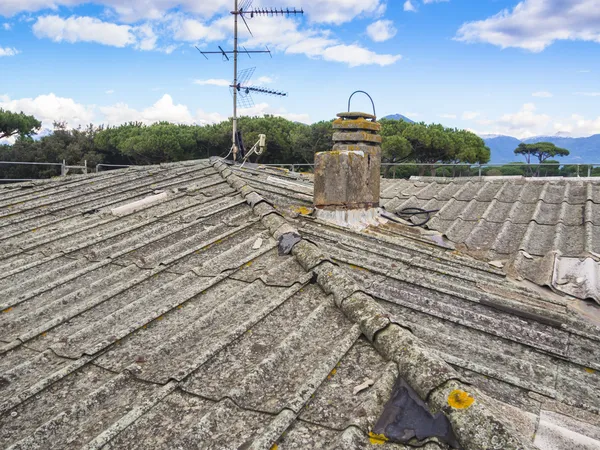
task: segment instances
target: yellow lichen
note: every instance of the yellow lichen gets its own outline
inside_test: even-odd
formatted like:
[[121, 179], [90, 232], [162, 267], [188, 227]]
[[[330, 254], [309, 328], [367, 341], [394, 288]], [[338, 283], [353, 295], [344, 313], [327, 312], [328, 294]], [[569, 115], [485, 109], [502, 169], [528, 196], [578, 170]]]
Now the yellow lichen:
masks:
[[329, 380], [331, 380], [334, 375], [336, 374], [337, 370], [335, 367], [330, 373], [327, 378]]
[[594, 369], [590, 368], [585, 368], [585, 371], [591, 374], [594, 374], [596, 371]]
[[311, 208], [304, 206], [295, 206], [291, 208], [295, 212], [304, 215], [310, 215], [312, 212], [312, 208]]
[[11, 310], [14, 308], [10, 307], [2, 311], [3, 313], [7, 313], [11, 311]]
[[271, 448], [270, 450], [278, 450], [278, 444], [274, 444]]
[[381, 434], [376, 434], [372, 432], [369, 432], [369, 439], [371, 444], [380, 445], [386, 444], [384, 443], [388, 441], [388, 439], [385, 435]]
[[470, 407], [474, 402], [474, 398], [470, 396], [470, 394], [464, 391], [460, 390], [453, 390], [448, 397], [448, 403], [452, 408], [459, 409], [466, 409]]

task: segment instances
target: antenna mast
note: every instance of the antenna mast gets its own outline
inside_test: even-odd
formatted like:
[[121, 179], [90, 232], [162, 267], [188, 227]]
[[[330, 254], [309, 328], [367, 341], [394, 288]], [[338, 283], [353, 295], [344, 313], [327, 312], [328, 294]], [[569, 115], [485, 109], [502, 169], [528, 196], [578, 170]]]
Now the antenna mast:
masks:
[[[240, 17], [251, 35], [253, 35], [245, 18], [251, 19], [255, 16], [281, 16], [300, 15], [304, 14], [303, 9], [298, 10], [295, 8], [291, 9], [263, 8], [252, 8], [252, 0], [242, 0], [240, 7], [239, 0], [234, 0], [234, 10], [230, 12], [234, 17], [234, 45], [233, 51], [225, 51], [219, 46], [220, 51], [208, 52], [204, 52], [197, 48], [200, 53], [208, 59], [207, 54], [221, 54], [225, 60], [229, 60], [228, 54], [233, 54], [234, 66], [233, 70], [234, 74], [232, 87], [233, 89], [233, 120], [232, 149], [234, 162], [237, 158], [238, 148], [236, 141], [237, 127], [237, 116], [238, 96], [241, 88], [238, 77], [238, 23]], [[253, 92], [284, 96], [288, 94], [281, 93], [277, 91], [248, 86], [245, 88], [246, 94]], [[256, 51], [249, 51], [245, 49], [241, 52], [246, 54], [250, 57], [250, 53], [271, 53], [269, 49]]]

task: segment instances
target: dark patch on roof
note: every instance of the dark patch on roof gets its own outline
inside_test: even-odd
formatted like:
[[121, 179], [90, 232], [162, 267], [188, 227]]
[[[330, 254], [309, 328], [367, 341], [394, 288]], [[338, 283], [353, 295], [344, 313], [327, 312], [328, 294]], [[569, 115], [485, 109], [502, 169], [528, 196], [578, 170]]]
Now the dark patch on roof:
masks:
[[413, 440], [422, 441], [434, 437], [448, 444], [453, 448], [460, 448], [447, 417], [441, 411], [434, 415], [430, 412], [429, 407], [420, 399], [418, 395], [402, 378], [398, 378], [395, 384], [389, 400], [385, 405], [381, 415], [373, 429], [374, 434], [383, 435], [392, 442], [407, 443]]

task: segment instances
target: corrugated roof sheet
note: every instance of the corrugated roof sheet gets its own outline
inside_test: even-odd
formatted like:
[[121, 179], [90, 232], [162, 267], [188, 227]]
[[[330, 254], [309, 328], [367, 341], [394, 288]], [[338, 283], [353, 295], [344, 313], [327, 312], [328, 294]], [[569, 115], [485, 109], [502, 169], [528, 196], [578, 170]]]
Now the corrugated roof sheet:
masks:
[[[536, 442], [543, 448], [553, 448], [546, 441], [548, 434], [569, 435], [568, 417], [579, 417], [586, 431], [570, 443], [584, 446], [600, 424], [600, 379], [597, 373], [600, 356], [598, 348], [600, 332], [568, 299], [521, 284], [507, 278], [503, 271], [487, 264], [431, 244], [426, 233], [391, 223], [357, 232], [313, 220], [308, 203], [301, 203], [297, 193], [310, 193], [310, 179], [299, 174], [275, 172], [271, 169], [252, 168], [234, 172], [249, 181], [264, 195], [290, 214], [297, 216], [301, 233], [321, 247], [349, 272], [365, 291], [373, 296], [394, 316], [455, 369], [501, 403], [504, 413], [512, 415], [525, 433], [536, 434]], [[295, 184], [282, 190], [282, 182], [273, 182], [274, 177], [293, 179]], [[566, 422], [541, 423], [547, 428], [540, 429], [540, 418], [547, 415]], [[553, 444], [559, 448], [572, 448], [554, 439]], [[437, 205], [422, 203], [414, 206], [433, 208]], [[550, 413], [560, 409], [564, 415]], [[394, 181], [394, 189], [400, 183], [410, 183]], [[597, 440], [590, 449], [600, 445]]]
[[[382, 188], [382, 202], [388, 211], [397, 211], [407, 207], [418, 207], [426, 209], [440, 209], [426, 226], [442, 233], [471, 254], [492, 261], [496, 260], [505, 261], [509, 271], [542, 285], [549, 285], [561, 291], [564, 286], [571, 295], [577, 286], [566, 287], [552, 279], [556, 257], [589, 258], [596, 261], [600, 261], [600, 179], [522, 179], [489, 181], [484, 178], [464, 180], [384, 180]], [[600, 301], [600, 288], [594, 283], [580, 290], [583, 298], [590, 297]]]
[[[432, 406], [442, 391], [421, 371], [437, 358], [455, 372], [451, 377], [472, 382], [490, 397], [498, 417], [510, 417], [511, 427], [533, 441], [567, 435], [576, 442], [598, 443], [600, 396], [598, 329], [581, 319], [564, 300], [513, 283], [498, 269], [430, 243], [401, 226], [390, 225], [358, 233], [314, 221], [309, 215], [312, 184], [300, 176], [249, 168], [219, 171], [206, 161], [107, 172], [99, 175], [0, 188], [0, 356], [0, 446], [14, 448], [268, 448], [365, 448], [376, 445], [367, 436], [400, 373], [415, 384], [417, 392], [432, 392]], [[307, 257], [278, 254], [276, 236], [292, 226], [323, 251], [347, 280], [342, 286], [326, 264], [307, 267]], [[415, 367], [403, 367], [388, 358], [389, 323], [398, 323], [429, 349], [431, 356], [415, 346]], [[340, 289], [358, 289], [376, 299], [385, 315], [367, 321], [360, 299], [340, 301]], [[470, 418], [458, 439], [474, 448], [470, 430], [481, 417], [450, 413], [453, 424]], [[110, 211], [161, 193], [167, 195], [121, 217]], [[271, 213], [254, 190], [291, 215], [285, 221]], [[356, 394], [355, 387], [372, 380], [374, 385]], [[444, 448], [433, 439], [424, 449]]]

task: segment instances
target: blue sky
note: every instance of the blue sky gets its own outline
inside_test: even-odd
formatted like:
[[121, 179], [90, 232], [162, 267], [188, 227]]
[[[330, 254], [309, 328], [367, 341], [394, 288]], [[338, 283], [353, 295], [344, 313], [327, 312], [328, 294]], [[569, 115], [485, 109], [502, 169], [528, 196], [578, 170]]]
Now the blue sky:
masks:
[[[290, 92], [286, 99], [255, 95], [255, 107], [243, 111], [248, 114], [275, 114], [308, 123], [333, 117], [345, 107], [350, 92], [359, 89], [368, 91], [375, 100], [378, 116], [400, 112], [413, 119], [470, 129], [481, 134], [494, 133], [524, 137], [561, 132], [580, 137], [600, 132], [600, 0], [449, 0], [298, 0], [280, 5], [303, 7], [306, 13], [302, 18], [253, 18], [249, 22], [255, 36], [241, 35], [246, 49], [270, 47], [274, 55], [241, 56], [240, 69], [256, 66], [255, 83]], [[34, 114], [49, 127], [53, 120], [64, 120], [73, 126], [94, 122], [116, 124], [131, 120], [204, 123], [222, 120], [231, 114], [231, 99], [226, 82], [232, 78], [232, 63], [215, 56], [206, 61], [193, 46], [212, 51], [218, 46], [232, 48], [232, 0], [197, 1], [193, 0], [101, 0], [94, 2], [75, 0], [0, 0], [0, 107]], [[358, 97], [353, 109], [369, 109], [370, 105]], [[274, 1], [254, 0], [254, 6], [272, 6]]]

